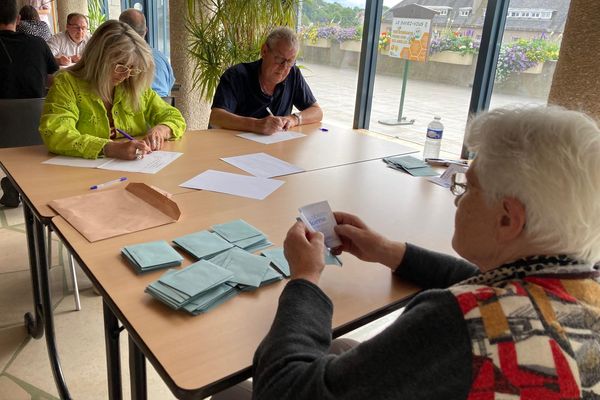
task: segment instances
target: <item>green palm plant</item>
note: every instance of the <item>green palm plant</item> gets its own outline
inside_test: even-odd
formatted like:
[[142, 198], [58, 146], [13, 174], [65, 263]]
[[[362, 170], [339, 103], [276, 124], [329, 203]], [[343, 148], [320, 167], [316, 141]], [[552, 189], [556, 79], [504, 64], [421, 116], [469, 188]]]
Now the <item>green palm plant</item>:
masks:
[[259, 58], [261, 46], [269, 32], [276, 26], [294, 26], [298, 0], [188, 0], [188, 13], [187, 29], [191, 38], [188, 49], [196, 67], [193, 74], [193, 86], [199, 90], [202, 96], [208, 101], [212, 100], [221, 75], [228, 67], [243, 62], [248, 62]]
[[88, 0], [88, 11], [89, 29], [90, 33], [93, 33], [99, 25], [106, 21], [106, 15], [102, 11], [102, 0]]

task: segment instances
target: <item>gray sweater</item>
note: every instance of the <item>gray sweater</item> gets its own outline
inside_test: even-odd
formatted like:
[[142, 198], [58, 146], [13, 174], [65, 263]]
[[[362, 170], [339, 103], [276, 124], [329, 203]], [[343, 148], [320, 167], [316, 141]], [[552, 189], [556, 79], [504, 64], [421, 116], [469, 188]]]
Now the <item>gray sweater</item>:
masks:
[[427, 290], [416, 296], [407, 306], [403, 314], [383, 332], [340, 356], [327, 354], [331, 341], [331, 329], [333, 306], [329, 299], [316, 285], [304, 280], [293, 280], [288, 283], [279, 300], [279, 307], [270, 331], [257, 349], [254, 359], [254, 399], [323, 399], [465, 399], [473, 381], [471, 343], [464, 319], [454, 295], [443, 289], [478, 273], [478, 269], [467, 262], [445, 255], [408, 245], [402, 265], [397, 270], [397, 275], [416, 283]]

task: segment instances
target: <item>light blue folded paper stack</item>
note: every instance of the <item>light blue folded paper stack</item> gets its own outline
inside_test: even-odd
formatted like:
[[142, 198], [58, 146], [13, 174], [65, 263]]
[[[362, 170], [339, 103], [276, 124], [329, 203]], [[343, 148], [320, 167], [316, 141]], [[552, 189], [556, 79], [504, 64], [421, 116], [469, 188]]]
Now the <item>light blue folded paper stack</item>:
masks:
[[252, 253], [252, 252], [263, 249], [272, 245], [272, 243], [267, 239], [266, 235], [256, 228], [243, 220], [239, 219], [225, 223], [212, 226], [213, 231], [229, 242], [240, 248]]
[[152, 283], [146, 288], [146, 292], [176, 310], [183, 309], [193, 314], [198, 314], [207, 311], [240, 292], [229, 282], [234, 276], [233, 272], [205, 260], [201, 260], [181, 270], [169, 270], [156, 281]]
[[126, 246], [120, 251], [122, 255], [135, 269], [139, 273], [156, 270], [163, 268], [168, 268], [181, 265], [183, 257], [165, 241], [150, 242]]
[[412, 156], [396, 156], [392, 157], [387, 157], [382, 160], [391, 168], [406, 172], [414, 176], [435, 176], [439, 175], [436, 171], [431, 168], [425, 161], [418, 159]]
[[211, 262], [224, 268], [230, 271], [235, 275], [229, 280], [243, 290], [253, 290], [260, 286], [282, 279], [281, 274], [274, 270], [269, 266], [270, 260], [263, 257], [248, 253], [247, 251], [234, 247], [210, 259]]
[[202, 259], [209, 258], [217, 254], [234, 246], [233, 244], [225, 240], [220, 236], [214, 233], [205, 230], [179, 237], [172, 240], [175, 244], [183, 249], [190, 254], [198, 259]]

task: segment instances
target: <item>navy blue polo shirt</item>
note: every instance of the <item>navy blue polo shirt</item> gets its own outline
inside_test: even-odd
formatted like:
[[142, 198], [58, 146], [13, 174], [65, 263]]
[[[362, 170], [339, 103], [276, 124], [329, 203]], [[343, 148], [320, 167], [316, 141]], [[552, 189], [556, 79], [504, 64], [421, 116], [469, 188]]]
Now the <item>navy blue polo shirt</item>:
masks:
[[220, 108], [237, 115], [256, 118], [265, 118], [268, 114], [265, 108], [269, 107], [275, 116], [282, 116], [291, 115], [293, 105], [301, 111], [309, 107], [317, 101], [297, 66], [293, 67], [284, 81], [277, 85], [272, 96], [266, 95], [262, 92], [259, 82], [259, 73], [262, 59], [254, 62], [238, 64], [226, 70], [221, 78], [212, 103], [212, 108]]

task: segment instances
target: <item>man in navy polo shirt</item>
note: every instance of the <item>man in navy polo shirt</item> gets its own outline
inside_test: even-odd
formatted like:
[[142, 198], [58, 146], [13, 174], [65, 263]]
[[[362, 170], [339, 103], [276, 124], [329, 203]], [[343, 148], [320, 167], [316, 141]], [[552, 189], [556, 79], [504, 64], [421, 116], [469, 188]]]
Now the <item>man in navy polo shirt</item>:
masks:
[[[299, 45], [296, 34], [288, 27], [278, 27], [269, 34], [261, 49], [261, 60], [238, 64], [225, 71], [221, 78], [213, 100], [210, 122], [211, 127], [249, 131], [268, 135], [300, 125], [321, 121], [323, 113], [309, 87], [295, 63]], [[294, 106], [299, 112], [291, 113]]]

